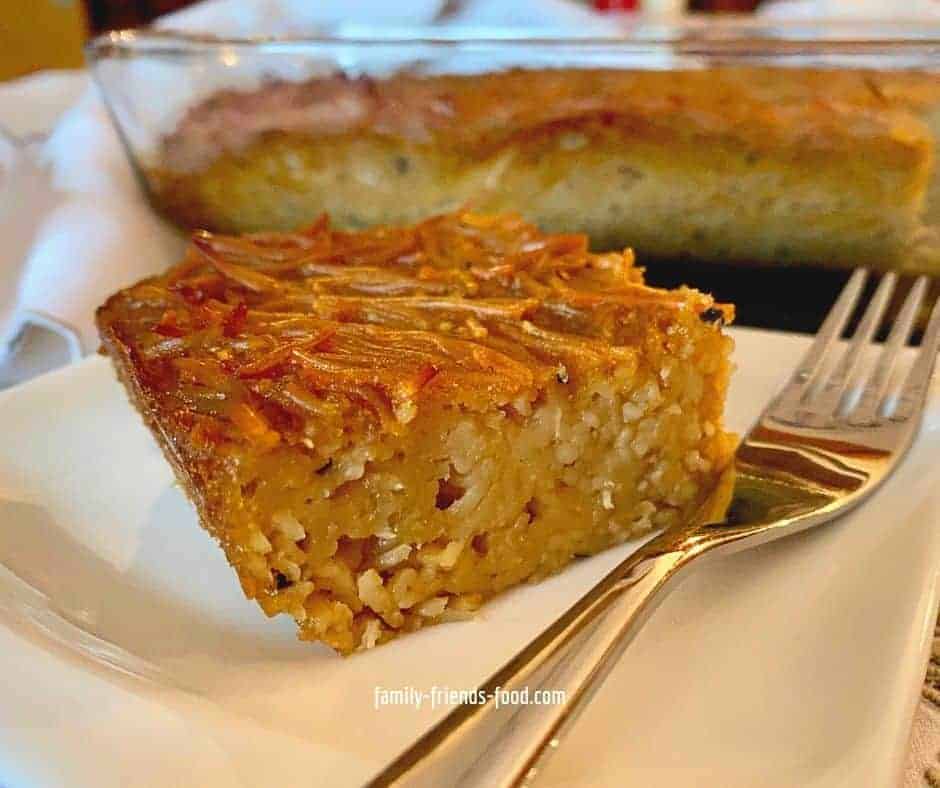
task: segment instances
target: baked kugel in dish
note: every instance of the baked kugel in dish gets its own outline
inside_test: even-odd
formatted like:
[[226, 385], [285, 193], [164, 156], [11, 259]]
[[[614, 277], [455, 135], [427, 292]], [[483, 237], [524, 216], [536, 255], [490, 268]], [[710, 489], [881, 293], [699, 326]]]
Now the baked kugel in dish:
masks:
[[210, 533], [220, 542], [246, 593], [268, 613], [293, 616], [303, 639], [324, 641], [345, 655], [431, 623], [466, 617], [486, 599], [509, 587], [556, 572], [574, 559], [688, 518], [705, 501], [733, 453], [733, 440], [721, 427], [732, 340], [722, 333], [734, 310], [693, 289], [662, 290], [646, 287], [630, 252], [591, 254], [584, 235], [548, 235], [516, 216], [460, 213], [440, 215], [413, 226], [347, 233], [331, 229], [325, 218], [294, 234], [227, 236], [198, 232], [181, 262], [165, 273], [118, 292], [97, 313], [103, 346]]
[[166, 213], [186, 226], [228, 232], [297, 229], [327, 211], [337, 226], [348, 228], [411, 223], [437, 212], [466, 207], [483, 211], [519, 211], [546, 232], [587, 232], [595, 249], [635, 248], [641, 260], [686, 258], [722, 262], [803, 263], [940, 271], [936, 239], [925, 244], [924, 231], [940, 224], [940, 182], [933, 154], [940, 125], [940, 79], [931, 73], [738, 66], [682, 71], [560, 69], [516, 70], [469, 75], [393, 75], [379, 79], [324, 76], [301, 82], [270, 82], [250, 91], [222, 91], [188, 111], [146, 167], [154, 200]]

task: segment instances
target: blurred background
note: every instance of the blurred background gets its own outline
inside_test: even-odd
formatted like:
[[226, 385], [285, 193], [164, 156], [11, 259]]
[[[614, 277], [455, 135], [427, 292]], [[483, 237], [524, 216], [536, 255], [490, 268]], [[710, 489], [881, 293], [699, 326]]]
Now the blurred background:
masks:
[[[192, 5], [194, 0], [26, 0], [0, 0], [0, 81], [42, 69], [80, 67], [83, 61], [82, 47], [87, 37], [107, 30], [145, 25], [159, 16]], [[583, 0], [584, 4], [613, 13], [639, 10], [674, 13], [684, 11], [719, 12], [751, 12], [760, 4], [759, 0], [646, 0]]]

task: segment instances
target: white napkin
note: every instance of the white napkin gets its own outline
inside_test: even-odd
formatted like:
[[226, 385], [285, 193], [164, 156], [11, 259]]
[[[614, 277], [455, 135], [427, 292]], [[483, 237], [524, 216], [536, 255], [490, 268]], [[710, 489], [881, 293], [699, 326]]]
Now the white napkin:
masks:
[[21, 151], [5, 179], [8, 201], [2, 210], [2, 223], [20, 243], [4, 249], [6, 278], [16, 271], [17, 255], [27, 243], [13, 304], [0, 319], [0, 355], [30, 323], [57, 330], [86, 354], [98, 346], [93, 323], [94, 310], [110, 292], [165, 267], [182, 249], [182, 238], [149, 210], [97, 95], [90, 91], [67, 113], [39, 152]]
[[[0, 228], [6, 240], [15, 236], [17, 243], [6, 242], [0, 267], [0, 363], [11, 348], [14, 340], [31, 323], [53, 328], [67, 338], [78, 353], [94, 352], [98, 344], [93, 312], [111, 292], [167, 267], [182, 252], [183, 236], [154, 214], [145, 200], [94, 87], [63, 118], [37, 156], [0, 144]], [[400, 28], [433, 25], [525, 26], [529, 29], [603, 32], [616, 29], [614, 22], [568, 0], [521, 0], [509, 4], [498, 0], [467, 0], [450, 5], [445, 19], [438, 19], [445, 0], [413, 0], [407, 3], [367, 0], [308, 3], [304, 0], [209, 0], [161, 19], [160, 27], [232, 35], [257, 34], [306, 34], [338, 25]]]

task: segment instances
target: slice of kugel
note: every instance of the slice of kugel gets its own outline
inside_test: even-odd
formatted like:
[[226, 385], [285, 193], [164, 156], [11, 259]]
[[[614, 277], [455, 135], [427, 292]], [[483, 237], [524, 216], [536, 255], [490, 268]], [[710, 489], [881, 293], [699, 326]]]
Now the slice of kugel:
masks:
[[733, 448], [721, 422], [732, 341], [721, 333], [733, 310], [688, 287], [669, 291], [646, 287], [630, 253], [590, 254], [584, 237], [544, 235], [518, 217], [459, 213], [432, 218], [414, 227], [333, 232], [324, 219], [301, 234], [231, 237], [197, 234], [183, 261], [168, 272], [115, 294], [97, 313], [105, 349], [195, 505], [205, 528], [219, 540], [245, 591], [270, 615], [283, 612], [296, 618], [301, 638], [324, 641], [344, 654], [428, 624], [466, 616], [487, 598], [514, 584], [543, 577], [582, 556], [689, 517], [711, 491]]

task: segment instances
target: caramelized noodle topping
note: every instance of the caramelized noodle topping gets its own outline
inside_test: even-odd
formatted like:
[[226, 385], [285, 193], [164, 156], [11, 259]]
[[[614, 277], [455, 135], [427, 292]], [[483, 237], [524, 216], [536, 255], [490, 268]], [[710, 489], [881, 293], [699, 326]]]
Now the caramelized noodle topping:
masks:
[[435, 400], [477, 409], [523, 396], [532, 398], [563, 369], [565, 382], [587, 371], [631, 363], [652, 322], [684, 309], [732, 320], [732, 309], [688, 287], [673, 291], [647, 288], [630, 252], [591, 255], [584, 235], [545, 235], [515, 215], [486, 216], [462, 212], [433, 217], [415, 227], [374, 229], [353, 233], [331, 230], [327, 216], [295, 234], [261, 233], [236, 238], [197, 231], [184, 260], [165, 274], [119, 293], [102, 309], [131, 306], [137, 324], [150, 327], [135, 349], [150, 386], [178, 398], [197, 422], [199, 414], [224, 417], [233, 428], [227, 438], [270, 447], [304, 439], [300, 426], [309, 412], [334, 413], [336, 424], [351, 422], [369, 430], [396, 430], [413, 418], [422, 403]]

